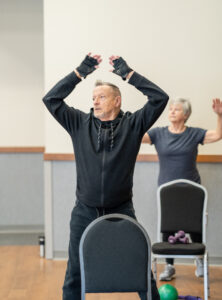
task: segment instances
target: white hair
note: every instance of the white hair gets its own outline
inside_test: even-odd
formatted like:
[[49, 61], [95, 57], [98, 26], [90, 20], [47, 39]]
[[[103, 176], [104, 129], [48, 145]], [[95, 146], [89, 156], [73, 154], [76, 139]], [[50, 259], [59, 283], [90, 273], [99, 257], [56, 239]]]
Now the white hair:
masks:
[[187, 117], [185, 122], [187, 121], [191, 114], [192, 110], [191, 104], [189, 99], [185, 98], [177, 97], [179, 98], [173, 99], [170, 100], [170, 104], [182, 104], [184, 115], [188, 116]]

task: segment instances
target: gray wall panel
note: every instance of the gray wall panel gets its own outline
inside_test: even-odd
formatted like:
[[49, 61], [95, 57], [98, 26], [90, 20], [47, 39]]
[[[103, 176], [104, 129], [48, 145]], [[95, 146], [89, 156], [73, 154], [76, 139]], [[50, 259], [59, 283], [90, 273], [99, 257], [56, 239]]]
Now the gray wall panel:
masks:
[[43, 190], [43, 154], [39, 153], [1, 153], [0, 156], [0, 226], [30, 225], [40, 225], [44, 224], [44, 212], [43, 207], [44, 203]]
[[198, 166], [201, 176], [202, 180], [202, 184], [207, 188], [208, 192], [208, 215], [207, 238], [207, 244], [209, 249], [210, 255], [218, 257], [222, 257], [222, 239], [220, 238], [222, 235], [222, 224], [221, 220], [222, 214], [222, 164], [210, 163], [199, 163]]
[[151, 241], [155, 241], [156, 235], [157, 206], [156, 203], [156, 194], [157, 184], [158, 168], [157, 164], [153, 162], [148, 163], [146, 162], [137, 162], [136, 164], [134, 176], [133, 199], [137, 218], [140, 223], [144, 226], [148, 233], [150, 237]]
[[[76, 178], [75, 163], [71, 162], [54, 162], [53, 165], [53, 201], [54, 205], [53, 209], [54, 215], [54, 252], [58, 252], [67, 251], [69, 238], [69, 224], [71, 212], [75, 201], [75, 194]], [[158, 169], [158, 163], [152, 162], [137, 162], [135, 167], [134, 186], [133, 190], [134, 194], [134, 204], [138, 220], [147, 230], [152, 242], [156, 240], [157, 213], [156, 196]], [[202, 179], [202, 184], [206, 186], [209, 194], [209, 203], [208, 205], [209, 219], [207, 235], [208, 245], [210, 256], [215, 257], [222, 257], [222, 242], [218, 237], [222, 232], [220, 221], [222, 213], [222, 203], [221, 199], [222, 189], [222, 164], [202, 163], [198, 165]]]
[[71, 215], [72, 210], [74, 206], [76, 197], [75, 195], [76, 183], [76, 177], [75, 162], [70, 162], [54, 161], [52, 170], [53, 170], [52, 180], [53, 190], [53, 218], [54, 222], [53, 227], [53, 232], [54, 250], [59, 251], [67, 251], [68, 247], [69, 237], [69, 223]]

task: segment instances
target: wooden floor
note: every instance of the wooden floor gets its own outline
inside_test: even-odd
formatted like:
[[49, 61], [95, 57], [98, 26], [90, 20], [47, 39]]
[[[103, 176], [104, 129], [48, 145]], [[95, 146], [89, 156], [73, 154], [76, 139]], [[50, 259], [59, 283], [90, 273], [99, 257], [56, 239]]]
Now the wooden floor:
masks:
[[[39, 257], [39, 246], [0, 246], [0, 299], [9, 300], [62, 300], [62, 288], [66, 266], [66, 261], [58, 261], [46, 260]], [[203, 279], [196, 278], [194, 274], [195, 266], [177, 266], [176, 265], [177, 277], [170, 283], [176, 287], [180, 295], [190, 295], [203, 297]], [[222, 267], [210, 267], [210, 276], [211, 300], [222, 300]], [[139, 300], [138, 294], [88, 294], [86, 300]], [[163, 266], [159, 264], [158, 271], [162, 270]], [[165, 282], [157, 282], [158, 287]]]

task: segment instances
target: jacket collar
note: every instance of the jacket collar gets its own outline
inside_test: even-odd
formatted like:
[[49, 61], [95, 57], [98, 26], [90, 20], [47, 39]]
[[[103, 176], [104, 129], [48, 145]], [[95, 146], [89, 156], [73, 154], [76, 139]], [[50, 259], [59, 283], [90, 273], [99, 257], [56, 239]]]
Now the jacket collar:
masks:
[[112, 123], [114, 126], [118, 124], [122, 118], [124, 114], [124, 113], [121, 109], [120, 111], [116, 118], [114, 120], [106, 121], [102, 121], [94, 116], [94, 111], [92, 107], [90, 110], [90, 115], [89, 113], [88, 120], [91, 117], [92, 118], [96, 121], [106, 126], [106, 125], [110, 125]]

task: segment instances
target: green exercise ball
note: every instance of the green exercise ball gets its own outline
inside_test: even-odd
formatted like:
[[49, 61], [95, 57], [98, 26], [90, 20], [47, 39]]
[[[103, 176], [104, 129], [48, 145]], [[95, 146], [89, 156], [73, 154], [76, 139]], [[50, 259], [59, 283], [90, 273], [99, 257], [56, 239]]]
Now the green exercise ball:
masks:
[[169, 284], [165, 284], [161, 286], [160, 286], [158, 290], [160, 295], [160, 299], [163, 300], [177, 300], [178, 298], [178, 294], [177, 289], [173, 286]]

